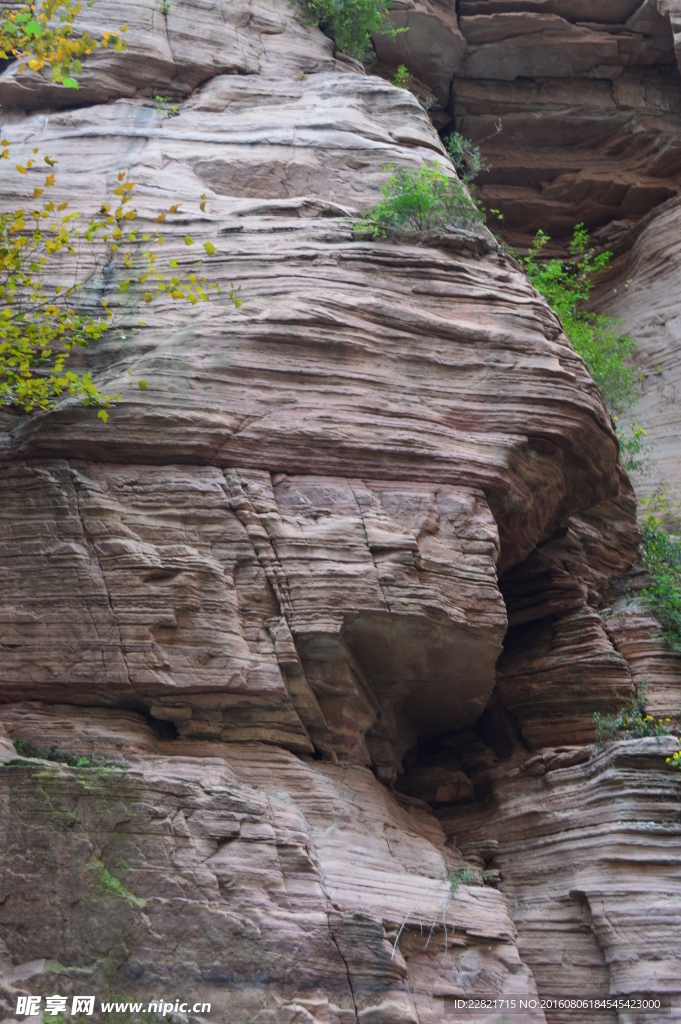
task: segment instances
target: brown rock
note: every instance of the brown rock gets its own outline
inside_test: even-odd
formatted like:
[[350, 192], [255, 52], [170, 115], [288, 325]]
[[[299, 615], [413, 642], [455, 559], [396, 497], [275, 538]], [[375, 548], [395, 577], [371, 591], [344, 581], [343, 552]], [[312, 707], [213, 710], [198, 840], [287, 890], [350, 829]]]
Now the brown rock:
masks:
[[[464, 994], [534, 995], [562, 983], [583, 990], [674, 992], [677, 780], [661, 759], [675, 741], [620, 745], [590, 760], [591, 715], [633, 688], [622, 642], [597, 613], [636, 552], [635, 507], [603, 400], [549, 309], [487, 231], [455, 231], [358, 241], [352, 224], [379, 197], [388, 162], [415, 170], [436, 160], [451, 174], [441, 141], [415, 98], [345, 61], [282, 0], [259, 7], [178, 1], [164, 15], [147, 0], [130, 12], [129, 52], [93, 54], [76, 97], [10, 67], [0, 77], [0, 95], [13, 154], [38, 146], [58, 161], [60, 198], [94, 211], [124, 168], [135, 182], [141, 224], [178, 201], [182, 212], [168, 227], [164, 253], [186, 262], [185, 235], [217, 244], [211, 268], [224, 297], [186, 313], [169, 299], [154, 305], [143, 329], [116, 303], [117, 329], [81, 358], [101, 388], [124, 395], [106, 427], [73, 400], [31, 420], [7, 410], [0, 414], [0, 760], [0, 999], [9, 1020], [19, 992], [76, 991], [86, 973], [94, 991], [130, 997], [179, 989], [223, 1024], [424, 1024], [463, 1020], [450, 999]], [[480, 130], [504, 110], [517, 129], [502, 188], [518, 189], [515, 222], [525, 233], [541, 211], [634, 221], [677, 189], [677, 79], [670, 20], [620, 1], [522, 4], [461, 3], [462, 35], [453, 6], [402, 9], [411, 31], [397, 36], [444, 102], [455, 65], [498, 78], [455, 78], [453, 109], [461, 127], [472, 116]], [[552, 67], [572, 62], [593, 79], [527, 80], [549, 43]], [[3, 162], [3, 205], [15, 209], [35, 187]], [[103, 1], [85, 13], [97, 31], [119, 16]], [[584, 160], [585, 125], [592, 150], [611, 140], [607, 164]], [[532, 149], [558, 123], [572, 140]], [[158, 113], [156, 92], [174, 96], [179, 116]], [[64, 753], [95, 759], [96, 768], [59, 765]], [[115, 281], [92, 283], [92, 302], [117, 289]], [[231, 280], [242, 286], [240, 311], [226, 301]], [[11, 741], [43, 756], [18, 759]], [[53, 113], [63, 99], [80, 107]]]
[[[588, 993], [622, 995], [647, 990], [651, 984], [675, 1002], [679, 988], [678, 958], [668, 941], [679, 913], [678, 881], [681, 876], [677, 817], [680, 779], [664, 763], [679, 743], [675, 738], [622, 741], [583, 764], [544, 771], [511, 772], [495, 781], [493, 794], [485, 803], [438, 812], [446, 834], [455, 833], [464, 850], [490, 836], [500, 843], [492, 864], [500, 871], [503, 891], [509, 898], [519, 932], [519, 949], [535, 974], [540, 991], [582, 998]], [[585, 1023], [617, 1019], [617, 1013], [581, 1011], [580, 1020]], [[546, 1017], [557, 1024], [570, 1020], [570, 1014], [552, 1013]], [[660, 1021], [674, 1019], [674, 1008], [652, 1014]], [[655, 866], [664, 863], [663, 875]]]
[[[225, 758], [143, 757], [127, 769], [77, 769], [43, 765], [3, 768], [0, 777], [0, 892], [0, 923], [13, 963], [0, 971], [0, 1006], [11, 1013], [18, 992], [80, 993], [84, 971], [91, 989], [143, 1000], [173, 991], [189, 1003], [210, 1002], [210, 1019], [227, 1022], [307, 1019], [338, 1024], [359, 1020], [386, 1024], [443, 1020], [443, 999], [491, 988], [507, 996], [536, 995], [532, 977], [519, 960], [507, 900], [494, 889], [463, 885], [451, 896], [442, 875], [461, 862], [446, 848], [439, 824], [430, 814], [403, 810], [366, 769], [304, 763], [293, 755], [256, 745], [222, 745]], [[392, 960], [392, 945], [408, 912], [410, 916]], [[39, 905], [42, 927], [24, 927]], [[426, 950], [427, 932], [436, 913], [435, 936]], [[445, 955], [442, 910], [450, 937]], [[544, 1021], [539, 1011], [527, 1019]]]

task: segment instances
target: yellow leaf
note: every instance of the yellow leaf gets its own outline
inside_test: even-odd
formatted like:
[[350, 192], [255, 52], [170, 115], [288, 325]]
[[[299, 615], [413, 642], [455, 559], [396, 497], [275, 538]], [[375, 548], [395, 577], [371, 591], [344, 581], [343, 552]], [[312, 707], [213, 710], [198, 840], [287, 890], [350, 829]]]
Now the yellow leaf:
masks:
[[156, 222], [163, 222], [166, 218], [166, 213], [162, 213], [156, 218]]
[[105, 424], [108, 420], [108, 414], [105, 409], [100, 409], [98, 412], [98, 418], [102, 420]]
[[49, 174], [51, 175], [46, 176], [45, 184], [49, 187], [53, 186], [55, 181], [55, 177], [54, 173]]
[[56, 165], [57, 161], [52, 160], [47, 154], [44, 158], [44, 162], [50, 166], [53, 167]]
[[[122, 181], [125, 179], [126, 173], [127, 172], [119, 172], [118, 175], [118, 181]], [[106, 33], [105, 36], [106, 38]]]
[[206, 252], [209, 256], [214, 254], [217, 251], [215, 246], [212, 242], [208, 241], [203, 244], [203, 246]]
[[58, 211], [62, 211], [68, 207], [68, 202], [62, 202], [64, 203], [58, 205], [56, 208]]
[[32, 199], [33, 198], [34, 200], [44, 193], [44, 189], [36, 187], [34, 190]]
[[147, 389], [147, 384], [146, 380], [142, 379], [138, 380], [138, 385], [140, 389], [145, 390]]
[[191, 236], [187, 235], [186, 235], [184, 239], [185, 244], [186, 246], [190, 246], [194, 244], [194, 241]]
[[182, 204], [175, 204], [170, 207], [170, 213], [173, 214], [177, 212]]
[[16, 165], [16, 168], [19, 173], [23, 175], [26, 174], [26, 168], [21, 165]]

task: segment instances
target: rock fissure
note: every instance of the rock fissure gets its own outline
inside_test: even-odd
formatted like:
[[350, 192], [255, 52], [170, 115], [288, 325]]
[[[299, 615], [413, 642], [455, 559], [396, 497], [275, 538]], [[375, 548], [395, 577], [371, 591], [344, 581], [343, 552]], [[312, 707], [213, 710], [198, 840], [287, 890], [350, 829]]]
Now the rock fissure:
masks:
[[[675, 737], [622, 740], [598, 750], [592, 714], [615, 712], [645, 678], [653, 713], [672, 717], [681, 689], [678, 661], [655, 640], [655, 621], [626, 590], [639, 539], [635, 493], [617, 461], [615, 429], [600, 394], [551, 311], [491, 234], [393, 232], [373, 242], [353, 238], [349, 220], [377, 202], [388, 164], [411, 170], [448, 161], [439, 139], [454, 129], [479, 142], [491, 168], [478, 182], [480, 199], [505, 214], [498, 233], [518, 251], [543, 227], [558, 253], [580, 219], [616, 259], [597, 301], [638, 337], [647, 373], [642, 402], [661, 445], [654, 478], [677, 488], [675, 253], [681, 168], [681, 81], [676, 62], [677, 2], [645, 6], [630, 0], [472, 0], [395, 6], [391, 16], [410, 31], [376, 38], [377, 62], [368, 75], [283, 1], [174, 0], [162, 23], [156, 2], [143, 0], [129, 11], [128, 52], [98, 51], [85, 60], [77, 94], [9, 65], [0, 74], [3, 133], [24, 165], [35, 145], [57, 161], [54, 199], [96, 208], [124, 163], [149, 206], [181, 203], [181, 214], [164, 222], [164, 258], [184, 263], [208, 241], [218, 250], [204, 265], [223, 295], [190, 309], [162, 299], [136, 334], [108, 335], [78, 355], [100, 385], [123, 393], [106, 426], [72, 401], [25, 421], [0, 408], [0, 934], [0, 1001], [14, 1014], [19, 965], [41, 964], [20, 983], [30, 992], [78, 994], [79, 974], [49, 964], [87, 964], [94, 992], [182, 989], [220, 1024], [438, 1024], [460, 1020], [454, 1000], [462, 995], [679, 995], [679, 782], [665, 760], [677, 746]], [[12, 747], [18, 738], [35, 748], [120, 764], [126, 771], [53, 765], [36, 772]], [[37, 177], [2, 161], [2, 209], [27, 208]], [[98, 0], [81, 18], [99, 36], [112, 18], [108, 0]], [[148, 97], [168, 93], [179, 103], [177, 116], [160, 119]], [[403, 62], [424, 105], [389, 81]], [[99, 299], [118, 289], [114, 262], [96, 284]], [[567, 1024], [561, 1012], [535, 1010], [527, 1024]], [[112, 866], [108, 886], [89, 868], [95, 850]], [[244, 305], [237, 311], [225, 299], [233, 280]], [[123, 387], [130, 370], [148, 390]]]
[[[83, 533], [92, 556], [95, 559], [105, 592], [113, 623], [117, 631], [119, 648], [125, 665], [129, 686], [134, 686], [131, 676], [123, 639], [110, 592], [94, 539], [90, 533], [82, 513], [80, 494], [80, 487], [77, 474], [69, 466], [69, 473], [75, 498], [77, 511]], [[97, 630], [96, 622], [92, 619], [93, 624]]]

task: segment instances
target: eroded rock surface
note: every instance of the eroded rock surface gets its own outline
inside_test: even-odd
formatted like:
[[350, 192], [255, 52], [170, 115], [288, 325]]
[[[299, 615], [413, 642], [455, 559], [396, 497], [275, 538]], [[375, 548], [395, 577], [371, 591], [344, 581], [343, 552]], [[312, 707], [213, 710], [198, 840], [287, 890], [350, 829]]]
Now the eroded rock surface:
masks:
[[[681, 13], [677, 0], [639, 0], [572, 2], [568, 0], [462, 0], [456, 6], [459, 22], [453, 23], [451, 5], [410, 0], [395, 5], [394, 24], [418, 23], [418, 31], [374, 40], [387, 74], [402, 61], [432, 93], [431, 115], [439, 129], [454, 129], [479, 143], [492, 169], [478, 180], [479, 194], [486, 207], [500, 209], [505, 217], [495, 228], [514, 247], [528, 246], [539, 228], [560, 242], [570, 237], [575, 224], [583, 221], [591, 232], [599, 228], [600, 241], [611, 246], [655, 207], [678, 194], [681, 186], [681, 81], [676, 54]], [[443, 51], [447, 51], [448, 79], [442, 74]], [[457, 44], [443, 45], [458, 30]]]
[[[414, 96], [360, 70], [281, 0], [262, 5], [173, 2], [165, 15], [148, 0], [127, 11], [128, 52], [93, 54], [76, 97], [10, 67], [0, 78], [4, 131], [17, 157], [36, 146], [58, 161], [56, 194], [90, 213], [109, 195], [121, 170], [134, 180], [141, 224], [179, 202], [180, 214], [166, 222], [164, 257], [190, 261], [185, 236], [217, 245], [209, 266], [224, 295], [187, 312], [169, 299], [153, 304], [139, 328], [110, 274], [91, 281], [87, 299], [112, 301], [118, 324], [86, 357], [99, 386], [123, 397], [106, 426], [74, 401], [32, 418], [1, 412], [0, 703], [0, 976], [5, 1017], [19, 992], [76, 991], [85, 970], [99, 995], [148, 1000], [155, 994], [212, 1002], [211, 1021], [301, 1024], [492, 1021], [487, 1011], [460, 1014], [450, 998], [461, 994], [531, 996], [557, 983], [545, 962], [563, 943], [595, 995], [632, 990], [586, 919], [608, 887], [599, 865], [561, 933], [546, 879], [561, 865], [561, 906], [579, 886], [566, 865], [574, 851], [561, 822], [587, 831], [594, 805], [639, 821], [649, 778], [658, 784], [666, 838], [676, 836], [679, 781], [647, 747], [627, 746], [593, 760], [593, 711], [616, 710], [642, 673], [613, 617], [600, 616], [614, 579], [631, 567], [638, 539], [635, 506], [603, 400], [552, 313], [487, 231], [361, 242], [352, 231], [357, 211], [375, 202], [389, 162], [414, 169], [436, 159], [451, 173], [440, 139]], [[417, 51], [436, 23], [448, 26], [419, 75], [444, 94], [448, 62], [461, 59], [473, 84], [520, 24], [513, 60], [565, 42], [587, 77], [595, 65], [675, 82], [666, 20], [618, 31], [637, 5], [604, 4], [598, 28], [583, 25], [583, 9], [499, 3], [484, 9], [402, 8], [410, 32], [394, 37]], [[655, 993], [673, 991], [674, 951], [657, 974], [658, 937], [634, 927], [639, 876], [627, 867], [619, 880], [627, 955], [641, 965], [633, 983]], [[3, 162], [3, 204], [29, 203], [38, 174], [19, 176]], [[571, 772], [537, 815], [534, 764]], [[557, 838], [526, 868], [523, 860], [542, 814]], [[94, 32], [118, 24], [118, 5], [99, 2], [85, 13]], [[550, 943], [533, 940], [529, 905], [535, 897]], [[673, 855], [665, 863], [664, 892], [676, 900], [679, 866]], [[650, 687], [658, 707], [679, 690], [672, 668], [664, 691]], [[157, 93], [175, 97], [178, 116], [158, 108]], [[235, 311], [225, 295], [234, 280], [244, 304]], [[633, 777], [616, 767], [642, 752]], [[674, 192], [671, 156], [661, 192]], [[650, 845], [650, 879], [663, 872]]]

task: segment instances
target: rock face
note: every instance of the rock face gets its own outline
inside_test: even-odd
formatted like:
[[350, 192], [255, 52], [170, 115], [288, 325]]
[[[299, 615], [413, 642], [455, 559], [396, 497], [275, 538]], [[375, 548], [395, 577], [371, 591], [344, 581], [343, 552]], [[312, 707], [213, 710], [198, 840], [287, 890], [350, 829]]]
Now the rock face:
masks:
[[678, 254], [681, 243], [681, 219], [678, 201], [672, 200], [650, 216], [630, 251], [620, 257], [617, 269], [616, 292], [612, 291], [601, 301], [605, 312], [621, 319], [627, 330], [638, 342], [636, 357], [642, 369], [641, 397], [632, 411], [635, 422], [645, 424], [647, 442], [651, 450], [649, 472], [635, 477], [637, 491], [644, 496], [665, 491], [673, 524], [677, 526], [681, 496], [681, 476], [679, 472], [679, 386], [681, 379], [681, 321], [679, 317], [679, 294], [680, 276]]
[[[419, 32], [375, 39], [386, 73], [402, 61], [433, 91], [431, 113], [438, 128], [455, 129], [479, 144], [492, 169], [479, 180], [479, 195], [487, 208], [499, 208], [505, 217], [496, 230], [515, 248], [527, 247], [539, 227], [559, 242], [571, 236], [575, 223], [582, 222], [610, 247], [657, 205], [677, 195], [681, 187], [681, 80], [675, 50], [681, 18], [677, 0], [459, 0], [457, 45], [443, 45], [453, 34], [451, 5], [409, 0], [395, 14], [396, 25], [418, 20]], [[441, 72], [441, 50], [448, 52], [448, 77]], [[428, 54], [437, 53], [431, 68]], [[411, 56], [419, 41], [419, 54]]]
[[[87, 299], [111, 301], [117, 324], [85, 357], [99, 387], [122, 396], [106, 426], [72, 400], [30, 419], [6, 409], [0, 413], [0, 762], [0, 1006], [11, 1020], [19, 993], [79, 994], [84, 976], [100, 998], [210, 1003], [212, 1021], [383, 1024], [492, 1019], [486, 1009], [459, 1009], [454, 996], [519, 998], [578, 993], [678, 992], [677, 946], [659, 938], [678, 900], [677, 825], [680, 780], [664, 764], [665, 746], [628, 744], [594, 758], [593, 712], [615, 710], [642, 675], [631, 631], [599, 612], [636, 555], [635, 503], [603, 400], [553, 314], [486, 230], [366, 242], [352, 231], [357, 211], [376, 202], [388, 163], [413, 169], [436, 159], [453, 174], [438, 135], [414, 97], [345, 60], [282, 0], [253, 5], [179, 1], [163, 12], [149, 0], [126, 11], [128, 51], [93, 53], [76, 96], [10, 66], [0, 78], [3, 130], [18, 160], [35, 146], [56, 160], [58, 198], [94, 212], [125, 171], [134, 182], [141, 224], [180, 203], [165, 225], [164, 258], [189, 263], [186, 237], [217, 246], [208, 267], [223, 295], [186, 312], [169, 298], [152, 304], [141, 327], [112, 270], [89, 281]], [[623, 69], [620, 36], [654, 81], [675, 82], [666, 20], [618, 31], [637, 5], [608, 5], [607, 31], [539, 4], [498, 4], [479, 9], [403, 8], [407, 42], [439, 97], [455, 60], [474, 84], [498, 66], [511, 87], [514, 61], [567, 39], [585, 77], [595, 68]], [[668, 909], [647, 929], [636, 929], [641, 869], [626, 862], [612, 898], [602, 863], [626, 842], [617, 820], [643, 821], [650, 779], [658, 788], [654, 826], [641, 826], [648, 884], [663, 876]], [[38, 168], [21, 177], [3, 161], [2, 202], [11, 208], [30, 201]], [[117, 26], [117, 5], [100, 1], [86, 13], [92, 33]], [[611, 816], [581, 850], [573, 868], [574, 829], [588, 831], [606, 803]], [[561, 945], [584, 969], [576, 981], [551, 973]], [[679, 671], [667, 662], [666, 690], [650, 686], [658, 707], [681, 691]], [[617, 941], [603, 938], [614, 899], [623, 921]], [[446, 26], [434, 57], [424, 54], [435, 21]], [[525, 1021], [562, 1020], [537, 1006], [523, 1011]], [[564, 875], [558, 896], [548, 892], [558, 862]], [[226, 298], [232, 280], [241, 288], [238, 311]], [[157, 99], [167, 93], [179, 104], [175, 117]], [[562, 784], [541, 795], [549, 770]], [[661, 195], [673, 194], [671, 160]], [[529, 857], [539, 831], [550, 838]], [[537, 912], [549, 940], [537, 940]], [[498, 46], [516, 40], [502, 62]]]
[[[403, 60], [430, 95], [430, 114], [440, 130], [456, 130], [478, 142], [491, 168], [478, 179], [478, 193], [486, 207], [501, 210], [504, 220], [495, 222], [495, 231], [516, 249], [526, 248], [540, 227], [553, 238], [548, 248], [561, 253], [578, 222], [583, 222], [600, 245], [614, 251], [617, 257], [607, 293], [601, 295], [598, 307], [622, 321], [623, 329], [636, 339], [645, 382], [633, 418], [645, 427], [651, 452], [650, 475], [634, 477], [640, 495], [666, 491], [672, 508], [671, 523], [678, 525], [680, 492], [678, 391], [679, 373], [678, 282], [679, 192], [681, 185], [681, 76], [679, 69], [681, 6], [677, 0], [460, 0], [456, 25], [449, 5], [411, 1], [394, 14], [396, 25], [418, 20], [420, 31], [375, 40], [386, 76]], [[459, 43], [449, 46], [449, 77], [444, 82], [439, 54], [454, 31]]]

